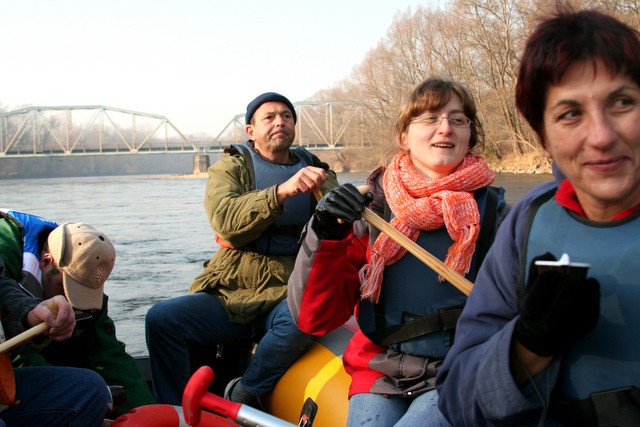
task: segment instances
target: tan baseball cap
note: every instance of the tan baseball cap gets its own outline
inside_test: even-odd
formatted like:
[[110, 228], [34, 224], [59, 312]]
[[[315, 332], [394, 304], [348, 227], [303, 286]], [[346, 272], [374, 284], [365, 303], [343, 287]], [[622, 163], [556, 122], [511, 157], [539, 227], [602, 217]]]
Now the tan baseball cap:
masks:
[[88, 224], [80, 223], [67, 223], [60, 225], [51, 232], [48, 238], [49, 252], [63, 272], [63, 284], [66, 297], [75, 308], [83, 310], [99, 309], [102, 307], [103, 287], [113, 268], [116, 256], [115, 249], [108, 237]]

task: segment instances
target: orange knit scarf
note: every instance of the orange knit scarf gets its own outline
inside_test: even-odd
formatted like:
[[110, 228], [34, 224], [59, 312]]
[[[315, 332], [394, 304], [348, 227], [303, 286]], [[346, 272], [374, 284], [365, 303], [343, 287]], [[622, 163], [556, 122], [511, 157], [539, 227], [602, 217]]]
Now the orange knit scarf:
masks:
[[[469, 271], [472, 257], [479, 232], [480, 218], [478, 208], [473, 196], [473, 191], [489, 185], [494, 181], [495, 175], [482, 157], [467, 154], [456, 171], [445, 177], [435, 180], [426, 177], [416, 170], [408, 155], [403, 152], [393, 158], [383, 177], [383, 187], [387, 202], [395, 216], [389, 223], [412, 240], [416, 242], [421, 230], [436, 230], [444, 225], [454, 242], [448, 250], [445, 263], [463, 276]], [[392, 264], [402, 258], [407, 251], [384, 233], [380, 233], [371, 250], [370, 263], [360, 269], [361, 297], [377, 303], [380, 295], [384, 267]], [[440, 276], [439, 281], [445, 280]]]

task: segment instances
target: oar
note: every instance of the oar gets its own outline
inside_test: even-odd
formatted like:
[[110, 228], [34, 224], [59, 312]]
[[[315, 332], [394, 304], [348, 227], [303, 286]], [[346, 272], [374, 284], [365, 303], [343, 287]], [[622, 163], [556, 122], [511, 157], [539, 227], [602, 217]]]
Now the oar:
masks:
[[[444, 278], [465, 295], [469, 295], [472, 289], [473, 285], [470, 281], [420, 246], [396, 229], [390, 224], [366, 206], [361, 215], [368, 222], [379, 230], [384, 233]], [[362, 194], [366, 194], [369, 190], [367, 185], [357, 187]], [[317, 190], [314, 195], [318, 201], [322, 198], [322, 194]]]
[[297, 427], [295, 425], [265, 412], [247, 405], [227, 400], [208, 391], [208, 389], [214, 378], [214, 373], [211, 367], [205, 365], [200, 367], [191, 377], [184, 389], [182, 401], [184, 419], [188, 425], [193, 426], [200, 425], [201, 417], [204, 408], [211, 410], [214, 413], [228, 418], [240, 425], [250, 427]]
[[23, 332], [4, 342], [0, 344], [0, 353], [6, 352], [23, 343], [48, 330], [51, 327], [45, 322], [43, 322]]
[[[43, 323], [38, 324], [6, 341], [0, 344], [0, 354], [6, 352], [19, 345], [48, 330], [51, 327], [45, 322], [41, 322]], [[54, 302], [48, 304], [47, 308], [55, 314], [57, 313], [57, 308]]]

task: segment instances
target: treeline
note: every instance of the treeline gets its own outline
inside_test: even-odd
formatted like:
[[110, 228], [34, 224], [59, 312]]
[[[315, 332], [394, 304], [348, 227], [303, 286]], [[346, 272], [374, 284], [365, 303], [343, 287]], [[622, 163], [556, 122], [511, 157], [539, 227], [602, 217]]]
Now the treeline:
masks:
[[[548, 168], [548, 164], [542, 155], [534, 135], [515, 107], [514, 94], [520, 56], [526, 39], [540, 18], [555, 10], [556, 0], [454, 0], [439, 8], [420, 6], [414, 11], [409, 9], [396, 15], [386, 35], [354, 69], [351, 75], [334, 87], [315, 94], [312, 99], [357, 101], [370, 111], [369, 122], [363, 124], [380, 157], [372, 160], [384, 160], [389, 148], [395, 148], [391, 128], [400, 104], [414, 86], [428, 76], [437, 75], [462, 81], [474, 92], [485, 132], [485, 155], [496, 168], [504, 170], [519, 168]], [[615, 15], [635, 28], [640, 29], [640, 1], [601, 0], [597, 1], [573, 1], [568, 3], [575, 9], [593, 8]]]

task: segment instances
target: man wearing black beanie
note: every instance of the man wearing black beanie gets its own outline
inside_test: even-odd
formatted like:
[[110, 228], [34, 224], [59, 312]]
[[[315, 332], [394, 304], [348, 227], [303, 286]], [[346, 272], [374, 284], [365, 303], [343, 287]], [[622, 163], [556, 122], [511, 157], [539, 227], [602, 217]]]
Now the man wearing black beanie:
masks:
[[226, 148], [224, 157], [209, 168], [204, 205], [217, 242], [220, 247], [191, 285], [189, 294], [158, 303], [146, 315], [146, 332], [155, 394], [160, 402], [180, 406], [183, 390], [191, 374], [199, 366], [190, 366], [189, 342], [202, 347], [221, 349], [253, 341], [259, 344], [244, 374], [227, 385], [224, 397], [237, 402], [255, 405], [256, 399], [270, 392], [278, 380], [303, 352], [311, 345], [313, 338], [301, 332], [294, 323], [287, 304], [287, 283], [298, 252], [300, 233], [314, 211], [316, 203], [314, 193], [325, 193], [338, 184], [335, 173], [315, 156], [302, 147], [292, 147], [295, 138], [296, 112], [292, 103], [284, 96], [274, 92], [265, 92], [247, 104], [245, 130], [249, 141]]
[[260, 95], [250, 102], [247, 107], [245, 118], [245, 122], [247, 125], [251, 123], [254, 114], [259, 107], [263, 104], [267, 102], [278, 102], [286, 105], [291, 113], [293, 118], [294, 124], [297, 123], [297, 115], [294, 107], [292, 103], [284, 96], [274, 92], [267, 92]]

